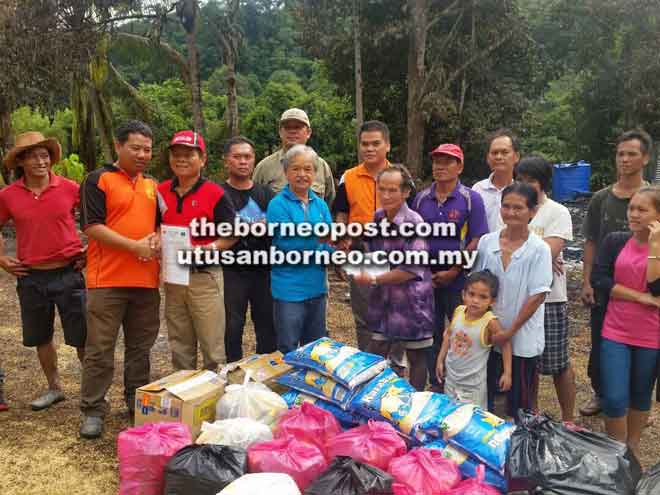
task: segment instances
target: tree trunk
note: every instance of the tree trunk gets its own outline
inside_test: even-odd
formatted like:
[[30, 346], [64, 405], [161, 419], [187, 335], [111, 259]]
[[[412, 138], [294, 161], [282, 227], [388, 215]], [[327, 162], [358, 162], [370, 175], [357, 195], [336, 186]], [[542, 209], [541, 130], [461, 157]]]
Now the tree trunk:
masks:
[[407, 130], [406, 153], [406, 164], [413, 176], [417, 178], [421, 177], [425, 126], [425, 120], [421, 105], [423, 98], [424, 85], [426, 76], [426, 67], [425, 58], [428, 15], [428, 0], [408, 0], [408, 9], [410, 38], [409, 43], [408, 66]]
[[112, 120], [109, 107], [101, 92], [93, 86], [90, 86], [90, 100], [94, 113], [95, 119], [95, 123], [99, 133], [101, 148], [105, 162], [114, 162], [113, 134], [112, 129]]
[[[465, 135], [465, 131], [463, 128], [465, 106], [469, 84], [467, 79], [467, 70], [465, 70], [462, 75], [461, 82], [459, 99], [457, 125], [459, 131], [458, 134], [457, 144], [462, 145]], [[476, 51], [476, 11], [475, 0], [472, 0], [471, 5], [471, 23], [470, 58]]]
[[185, 18], [182, 17], [182, 22], [186, 32], [186, 41], [188, 60], [189, 77], [191, 88], [191, 105], [193, 125], [194, 129], [203, 134], [205, 130], [202, 99], [199, 65], [199, 59], [197, 47], [197, 32], [199, 16], [199, 6], [196, 0], [183, 0]]
[[193, 32], [186, 35], [186, 40], [188, 48], [188, 55], [191, 85], [192, 109], [192, 116], [194, 129], [199, 132], [204, 133], [205, 129], [202, 100], [201, 85], [199, 74], [198, 52], [197, 51], [196, 33]]
[[228, 70], [227, 75], [227, 95], [228, 97], [226, 119], [226, 126], [231, 137], [235, 136], [239, 134], [239, 119], [237, 98], [236, 77], [236, 62], [235, 57], [232, 52], [232, 55], [225, 58]]
[[83, 67], [81, 72], [74, 74], [72, 84], [71, 106], [73, 114], [72, 139], [72, 148], [79, 156], [81, 161], [85, 166], [87, 171], [95, 170], [97, 163], [96, 131], [94, 125], [94, 111], [90, 101], [90, 95], [89, 78], [85, 73], [89, 68]]
[[91, 78], [90, 79], [89, 94], [90, 102], [94, 112], [96, 128], [98, 129], [103, 157], [105, 162], [114, 162], [113, 134], [111, 109], [104, 94], [106, 93], [105, 88], [109, 73], [109, 62], [107, 56], [107, 51], [109, 44], [109, 39], [106, 37], [99, 41], [96, 52], [89, 65]]
[[[0, 95], [0, 165], [5, 154], [11, 148], [11, 111], [5, 98]], [[0, 186], [4, 185], [9, 179], [9, 175], [7, 169], [2, 166], [2, 174], [0, 174]]]
[[227, 76], [227, 93], [228, 99], [227, 108], [225, 116], [228, 134], [233, 137], [239, 134], [239, 117], [237, 97], [236, 69], [239, 47], [241, 43], [241, 34], [238, 17], [240, 4], [238, 0], [233, 0], [228, 4], [226, 14], [223, 25], [220, 29], [219, 35], [222, 46], [225, 63], [228, 69]]
[[[353, 0], [353, 21], [354, 43], [355, 69], [355, 101], [356, 121], [358, 144], [358, 156], [359, 154], [359, 130], [364, 121], [363, 90], [362, 67], [360, 32], [360, 0]], [[359, 161], [362, 158], [358, 157]]]

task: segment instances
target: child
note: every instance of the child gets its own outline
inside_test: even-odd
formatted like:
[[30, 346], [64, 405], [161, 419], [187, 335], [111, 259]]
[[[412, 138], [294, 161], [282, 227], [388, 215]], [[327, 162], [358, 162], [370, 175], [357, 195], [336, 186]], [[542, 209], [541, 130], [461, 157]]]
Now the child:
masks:
[[[487, 374], [487, 362], [492, 345], [491, 337], [503, 330], [497, 318], [489, 309], [497, 297], [499, 285], [498, 279], [488, 270], [472, 273], [467, 279], [462, 295], [463, 305], [456, 308], [450, 326], [445, 332], [441, 349], [437, 360], [436, 373], [439, 381], [445, 380], [445, 393], [456, 400], [463, 402], [469, 402], [488, 411]], [[502, 347], [504, 371], [499, 381], [500, 390], [507, 391], [511, 386], [511, 372], [512, 350], [511, 344], [508, 340]]]

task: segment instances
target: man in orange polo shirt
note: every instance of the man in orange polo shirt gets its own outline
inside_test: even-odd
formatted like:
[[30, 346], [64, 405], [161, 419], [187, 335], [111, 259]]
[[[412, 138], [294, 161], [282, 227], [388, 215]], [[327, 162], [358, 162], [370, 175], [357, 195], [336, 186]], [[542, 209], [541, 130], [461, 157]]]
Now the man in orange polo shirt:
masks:
[[135, 389], [150, 382], [150, 352], [159, 330], [159, 262], [154, 257], [158, 248], [155, 230], [159, 222], [156, 181], [142, 175], [151, 160], [153, 135], [148, 125], [138, 121], [128, 121], [117, 129], [114, 146], [119, 160], [89, 173], [82, 186], [81, 226], [89, 238], [87, 261], [87, 286], [88, 290], [87, 319], [88, 330], [81, 391], [81, 407], [83, 419], [79, 435], [84, 438], [98, 438], [103, 432], [103, 419], [110, 408], [105, 397], [113, 379], [115, 346], [120, 325], [124, 334], [124, 396], [131, 416], [135, 407]]
[[[75, 225], [74, 211], [79, 202], [79, 186], [74, 182], [53, 174], [51, 168], [61, 158], [61, 147], [56, 139], [46, 139], [40, 132], [27, 132], [16, 137], [16, 145], [7, 153], [4, 162], [8, 169], [16, 169], [18, 180], [0, 192], [0, 227], [12, 219], [16, 230], [17, 248], [15, 258], [5, 254], [2, 239], [0, 235], [0, 267], [17, 278], [17, 290], [20, 305], [24, 346], [36, 347], [39, 360], [48, 383], [48, 391], [30, 404], [33, 410], [45, 409], [65, 399], [59, 378], [56, 349], [53, 342], [55, 305], [58, 309], [66, 344], [77, 348], [79, 359], [83, 358], [86, 334], [85, 315], [85, 283], [80, 270], [82, 264], [77, 263], [82, 253], [82, 244]], [[0, 411], [3, 402], [0, 396]]]
[[[346, 170], [341, 178], [333, 208], [336, 223], [364, 223], [372, 222], [376, 211], [380, 207], [376, 192], [376, 179], [379, 173], [389, 165], [387, 154], [390, 150], [390, 133], [386, 124], [379, 121], [366, 121], [360, 129], [359, 138], [359, 148], [363, 162], [352, 168]], [[366, 318], [370, 290], [368, 286], [362, 286], [355, 284], [351, 279], [350, 284], [351, 305], [356, 327], [357, 340], [359, 349], [365, 351], [371, 339], [371, 332], [367, 329]], [[353, 249], [362, 249], [362, 239], [353, 239]]]

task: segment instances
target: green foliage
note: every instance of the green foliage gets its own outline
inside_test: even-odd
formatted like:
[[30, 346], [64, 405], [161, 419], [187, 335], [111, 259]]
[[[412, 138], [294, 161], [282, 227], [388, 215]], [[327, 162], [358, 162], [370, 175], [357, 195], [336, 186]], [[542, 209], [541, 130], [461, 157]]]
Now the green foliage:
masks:
[[[429, 2], [431, 23], [426, 52], [427, 65], [436, 67], [422, 110], [426, 122], [424, 151], [442, 142], [458, 142], [466, 155], [465, 181], [483, 177], [488, 171], [484, 161], [484, 136], [494, 129], [507, 125], [522, 137], [523, 153], [541, 153], [554, 162], [585, 160], [592, 164], [593, 187], [613, 180], [613, 141], [622, 130], [641, 125], [654, 136], [660, 135], [660, 37], [660, 0], [484, 0], [461, 3], [446, 16], [436, 17], [449, 2]], [[278, 122], [281, 112], [293, 105], [305, 109], [311, 118], [313, 132], [310, 143], [338, 173], [356, 162], [353, 48], [353, 3], [322, 0], [242, 0], [239, 19], [242, 42], [238, 52], [236, 80], [241, 133], [255, 141], [258, 160], [279, 148]], [[386, 121], [392, 133], [392, 160], [399, 161], [405, 156], [408, 59], [410, 26], [405, 2], [394, 0], [360, 0], [360, 34], [363, 66], [365, 118]], [[156, 135], [152, 173], [161, 178], [169, 175], [167, 144], [174, 132], [191, 127], [190, 92], [181, 79], [180, 68], [170, 62], [157, 47], [121, 42], [112, 44], [108, 57], [125, 79], [135, 87], [154, 110], [147, 118]], [[226, 7], [225, 0], [210, 0], [201, 4], [198, 46], [209, 159], [207, 174], [222, 177], [222, 144], [229, 134], [225, 124], [227, 70], [224, 64], [217, 21]], [[71, 152], [70, 140], [72, 119], [69, 109], [48, 116], [24, 106], [12, 114], [13, 133], [34, 129], [59, 139], [67, 153]], [[143, 110], [115, 84], [110, 84], [113, 126], [128, 118], [143, 118]], [[442, 81], [469, 58], [475, 47], [484, 47], [512, 31], [511, 38], [444, 88]], [[160, 34], [161, 40], [185, 55], [185, 34], [177, 17], [169, 16]], [[148, 20], [123, 23], [116, 28], [137, 34], [157, 33]], [[443, 44], [452, 28], [457, 32], [450, 44]], [[72, 106], [72, 102], [60, 98], [60, 106]]]
[[579, 97], [584, 85], [586, 74], [568, 72], [559, 79], [550, 82], [547, 91], [528, 108], [523, 117], [523, 139], [525, 151], [529, 153], [541, 154], [554, 163], [563, 163], [574, 162], [584, 158], [589, 151], [577, 139], [577, 131], [581, 125], [581, 120], [584, 115], [584, 108]]
[[84, 179], [86, 172], [85, 165], [80, 160], [78, 154], [70, 154], [69, 156], [53, 166], [52, 170], [55, 174], [72, 180], [80, 184]]
[[38, 109], [33, 109], [24, 105], [12, 113], [11, 119], [12, 129], [14, 134], [18, 134], [30, 131], [38, 131], [48, 137], [53, 137], [57, 138], [61, 145], [65, 155], [69, 152], [70, 146], [70, 139], [73, 116], [71, 110], [67, 109], [58, 111], [52, 116], [43, 115]]

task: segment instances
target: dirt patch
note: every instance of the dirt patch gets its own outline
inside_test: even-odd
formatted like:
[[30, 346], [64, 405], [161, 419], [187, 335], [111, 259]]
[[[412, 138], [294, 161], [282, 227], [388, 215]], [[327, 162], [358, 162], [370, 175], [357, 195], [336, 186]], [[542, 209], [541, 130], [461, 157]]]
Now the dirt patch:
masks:
[[[20, 318], [14, 280], [3, 272], [0, 276], [0, 304], [3, 310], [0, 322], [0, 362], [7, 375], [5, 390], [11, 408], [9, 412], [0, 414], [0, 487], [3, 495], [25, 495], [46, 493], [53, 495], [116, 493], [118, 486], [116, 447], [117, 434], [129, 425], [122, 395], [123, 346], [120, 339], [117, 349], [115, 378], [109, 394], [112, 411], [107, 421], [105, 434], [100, 441], [83, 441], [78, 438], [80, 367], [74, 352], [62, 344], [61, 331], [57, 322], [56, 340], [58, 344], [61, 375], [68, 400], [45, 412], [31, 412], [28, 403], [47, 388], [34, 351], [21, 346]], [[586, 365], [590, 344], [588, 325], [588, 313], [578, 303], [579, 273], [571, 273], [569, 282], [570, 300], [570, 322], [574, 336], [571, 343], [571, 353], [577, 377], [578, 389], [578, 406], [588, 400], [591, 392], [586, 372]], [[328, 323], [331, 337], [355, 344], [354, 326], [348, 299], [348, 286], [331, 276], [331, 287]], [[656, 405], [652, 414], [653, 423], [644, 433], [642, 445], [642, 461], [646, 468], [656, 463], [660, 457], [660, 445], [655, 440], [660, 436], [660, 418]], [[164, 376], [171, 372], [164, 321], [160, 335], [152, 353], [153, 378]], [[558, 417], [559, 410], [550, 378], [542, 378], [540, 401], [541, 408]], [[578, 423], [597, 431], [602, 431], [602, 420], [598, 418], [579, 418]], [[255, 346], [251, 323], [248, 323], [244, 347], [246, 353], [254, 352]]]

